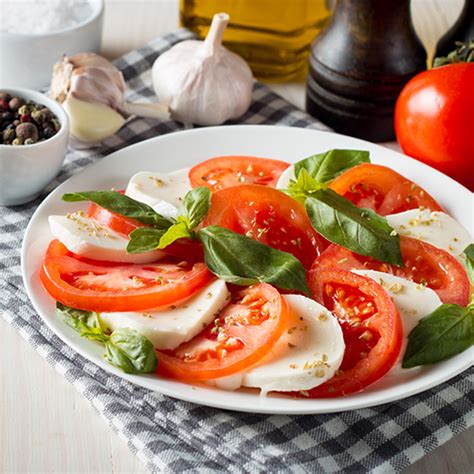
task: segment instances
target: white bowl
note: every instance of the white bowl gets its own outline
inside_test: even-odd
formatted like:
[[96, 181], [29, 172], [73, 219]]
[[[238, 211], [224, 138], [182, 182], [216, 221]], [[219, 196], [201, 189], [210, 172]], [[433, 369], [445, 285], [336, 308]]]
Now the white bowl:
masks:
[[81, 52], [96, 52], [100, 51], [104, 5], [104, 0], [95, 0], [90, 2], [93, 8], [93, 14], [87, 19], [74, 27], [50, 33], [39, 34], [17, 33], [0, 33], [0, 56], [2, 65], [0, 69], [0, 87], [25, 87], [35, 89], [42, 89], [47, 87], [50, 82], [53, 66], [64, 54], [71, 55]]
[[44, 105], [55, 114], [61, 125], [59, 130], [52, 138], [30, 145], [16, 145], [18, 146], [0, 144], [0, 206], [11, 206], [23, 204], [36, 198], [44, 187], [55, 178], [60, 170], [66, 154], [69, 136], [69, 119], [61, 105], [43, 94], [35, 91], [20, 88], [12, 89], [0, 88], [1, 91]]

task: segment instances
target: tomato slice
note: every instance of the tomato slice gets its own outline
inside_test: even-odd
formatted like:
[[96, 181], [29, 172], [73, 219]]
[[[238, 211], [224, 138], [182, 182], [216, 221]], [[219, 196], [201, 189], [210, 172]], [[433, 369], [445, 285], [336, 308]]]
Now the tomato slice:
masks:
[[213, 194], [211, 200], [211, 206], [204, 225], [217, 225], [245, 235], [272, 247], [292, 254], [302, 262], [305, 267], [309, 268], [322, 249], [326, 247], [327, 243], [313, 228], [303, 206], [299, 203], [279, 190], [255, 185], [243, 185], [236, 187], [224, 189]]
[[244, 184], [257, 184], [275, 187], [280, 176], [285, 169], [289, 167], [288, 163], [278, 160], [248, 156], [222, 156], [209, 159], [200, 163], [192, 168], [189, 173], [189, 177], [192, 187], [206, 186], [212, 191], [216, 191], [233, 186]]
[[66, 247], [57, 240], [53, 240], [48, 247], [40, 273], [41, 282], [52, 297], [65, 305], [84, 310], [109, 312], [120, 311], [141, 311], [163, 307], [178, 303], [188, 298], [203, 287], [213, 278], [204, 263], [180, 262], [176, 259], [170, 258], [149, 264], [117, 264], [110, 262], [96, 261], [79, 257], [68, 251]]
[[[136, 220], [128, 218], [112, 212], [102, 207], [92, 203], [89, 208], [87, 214], [89, 217], [114, 230], [127, 236], [133, 231], [139, 227], [147, 226]], [[203, 251], [202, 246], [198, 241], [185, 239], [180, 239], [164, 249], [163, 252], [171, 256], [195, 262], [198, 261], [203, 261]]]
[[344, 357], [340, 368], [334, 377], [323, 384], [308, 391], [307, 395], [312, 398], [336, 397], [360, 391], [379, 379], [388, 372], [397, 360], [401, 349], [403, 333], [400, 316], [390, 297], [380, 285], [368, 278], [345, 270], [321, 269], [311, 272], [309, 285], [315, 299], [326, 306], [338, 319], [342, 329], [346, 347]]
[[333, 244], [327, 248], [315, 262], [311, 270], [312, 272], [327, 268], [337, 268], [349, 270], [356, 269], [370, 269], [389, 273], [427, 286], [435, 291], [444, 303], [457, 304], [465, 306], [469, 303], [470, 284], [465, 270], [455, 257], [443, 250], [422, 241], [405, 236], [400, 236], [400, 244], [404, 266], [402, 267], [380, 262], [372, 258], [359, 255], [337, 245]]
[[125, 217], [110, 211], [92, 202], [87, 211], [88, 218], [89, 217], [96, 220], [105, 226], [115, 231], [128, 236], [133, 231], [146, 225], [134, 219], [128, 218]]
[[158, 352], [159, 363], [157, 373], [176, 379], [191, 381], [202, 381], [227, 376], [243, 370], [257, 362], [267, 354], [282, 334], [285, 328], [289, 310], [285, 301], [276, 289], [267, 284], [257, 284], [234, 293], [231, 302], [224, 308], [211, 325], [190, 341], [183, 344], [173, 351], [164, 351]]
[[372, 209], [383, 216], [421, 207], [424, 207], [433, 211], [443, 211], [442, 207], [421, 187], [389, 168], [384, 166], [367, 163], [363, 163], [348, 170], [338, 177], [330, 184], [330, 188], [348, 199], [358, 206]]

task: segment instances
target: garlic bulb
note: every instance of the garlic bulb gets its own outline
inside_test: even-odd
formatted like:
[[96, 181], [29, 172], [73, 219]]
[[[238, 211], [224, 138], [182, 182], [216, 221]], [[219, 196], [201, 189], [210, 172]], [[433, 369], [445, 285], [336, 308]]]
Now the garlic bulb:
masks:
[[129, 103], [124, 100], [126, 89], [122, 74], [115, 66], [106, 59], [94, 53], [80, 53], [70, 58], [65, 56], [54, 67], [50, 91], [50, 95], [63, 105], [70, 119], [70, 127], [71, 135], [83, 142], [97, 143], [119, 131], [129, 114], [162, 119], [170, 118], [168, 108], [162, 104]]
[[243, 59], [221, 45], [223, 34], [230, 17], [225, 12], [214, 15], [210, 29], [205, 41], [190, 40], [181, 42], [157, 58], [152, 69], [153, 86], [160, 100], [169, 105], [172, 117], [181, 122], [203, 125], [216, 125], [241, 116], [250, 107], [253, 79], [251, 70]]

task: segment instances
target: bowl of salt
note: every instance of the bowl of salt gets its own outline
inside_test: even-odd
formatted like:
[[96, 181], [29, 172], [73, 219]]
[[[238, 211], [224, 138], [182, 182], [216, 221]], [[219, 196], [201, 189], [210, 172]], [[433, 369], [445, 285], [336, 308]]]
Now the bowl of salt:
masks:
[[45, 89], [49, 84], [53, 66], [64, 54], [69, 55], [84, 51], [98, 52], [100, 49], [104, 8], [104, 0], [1, 0], [2, 20], [0, 24], [0, 56], [2, 60], [0, 71], [0, 87], [25, 87], [33, 89]]

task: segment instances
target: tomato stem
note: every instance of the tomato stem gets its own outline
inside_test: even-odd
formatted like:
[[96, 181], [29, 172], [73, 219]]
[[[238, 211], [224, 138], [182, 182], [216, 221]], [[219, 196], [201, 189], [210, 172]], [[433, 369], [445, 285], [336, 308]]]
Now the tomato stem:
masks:
[[441, 57], [435, 58], [433, 65], [434, 68], [446, 65], [451, 64], [466, 62], [474, 62], [474, 39], [472, 39], [469, 44], [459, 41], [455, 41], [456, 49], [451, 52], [445, 57]]

